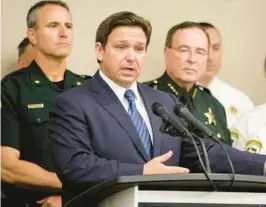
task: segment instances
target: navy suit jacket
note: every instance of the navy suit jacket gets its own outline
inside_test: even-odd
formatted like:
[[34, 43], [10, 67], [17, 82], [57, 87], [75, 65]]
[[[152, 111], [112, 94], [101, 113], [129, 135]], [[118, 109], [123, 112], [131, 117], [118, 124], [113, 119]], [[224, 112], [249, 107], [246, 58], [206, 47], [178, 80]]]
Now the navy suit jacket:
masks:
[[[86, 189], [100, 182], [121, 176], [132, 175], [139, 175], [143, 174], [143, 167], [145, 163], [149, 161], [137, 132], [130, 118], [122, 104], [112, 90], [97, 72], [93, 77], [82, 85], [58, 96], [53, 105], [50, 114], [50, 118], [48, 126], [50, 147], [56, 170], [59, 177], [63, 184], [63, 201], [64, 203]], [[162, 123], [161, 118], [153, 114], [150, 106], [155, 102], [160, 102], [168, 109], [170, 114], [174, 115], [173, 108], [178, 100], [170, 94], [155, 90], [138, 82], [138, 89], [143, 99], [151, 124], [153, 132], [153, 158], [172, 150], [174, 155], [164, 164], [175, 166], [179, 165], [190, 168], [191, 172], [201, 172], [201, 168], [195, 150], [193, 146], [188, 138], [175, 137], [160, 133], [159, 129]], [[234, 165], [236, 173], [263, 175], [263, 167], [266, 157], [242, 152], [225, 145]], [[220, 146], [208, 139], [204, 139], [210, 159], [211, 167], [213, 172], [230, 173], [230, 169], [225, 155]]]

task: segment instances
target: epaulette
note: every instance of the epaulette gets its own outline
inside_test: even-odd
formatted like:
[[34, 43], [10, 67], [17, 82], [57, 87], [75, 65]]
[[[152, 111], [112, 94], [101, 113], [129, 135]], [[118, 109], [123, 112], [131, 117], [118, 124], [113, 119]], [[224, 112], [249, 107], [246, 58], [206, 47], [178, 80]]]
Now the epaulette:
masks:
[[26, 73], [28, 73], [28, 70], [22, 69], [18, 70], [13, 71], [6, 75], [1, 79], [1, 83], [3, 83], [13, 78], [16, 78], [22, 76]]

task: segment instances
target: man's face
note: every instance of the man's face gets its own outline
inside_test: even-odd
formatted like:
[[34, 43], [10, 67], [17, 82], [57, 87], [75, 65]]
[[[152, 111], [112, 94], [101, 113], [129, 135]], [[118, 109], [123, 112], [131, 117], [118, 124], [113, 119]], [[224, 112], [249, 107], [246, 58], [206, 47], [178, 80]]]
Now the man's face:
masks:
[[205, 71], [207, 66], [208, 52], [208, 40], [206, 34], [201, 30], [197, 28], [190, 28], [186, 29], [179, 30], [173, 35], [171, 48], [165, 48], [165, 60], [167, 73], [173, 78], [177, 80], [181, 81], [185, 83], [195, 83], [199, 78]]
[[123, 26], [115, 28], [109, 35], [104, 49], [100, 43], [96, 43], [95, 48], [97, 58], [101, 61], [100, 66], [104, 74], [116, 83], [121, 86], [126, 88], [130, 87], [133, 82], [137, 79], [141, 72], [144, 64], [144, 60], [146, 55], [146, 49], [147, 39], [143, 30], [139, 27], [132, 27]]
[[42, 7], [37, 14], [37, 27], [33, 29], [33, 28], [28, 29], [28, 36], [31, 42], [38, 51], [47, 56], [55, 58], [63, 58], [67, 57], [70, 53], [71, 49], [73, 36], [72, 23], [72, 19], [70, 14], [65, 8], [55, 5], [47, 5]]
[[26, 48], [23, 54], [19, 57], [17, 62], [18, 68], [19, 69], [28, 67], [34, 59], [35, 51], [34, 53], [34, 48], [29, 44]]
[[221, 38], [219, 33], [216, 29], [212, 28], [210, 28], [205, 31], [208, 33], [210, 40], [210, 46], [208, 63], [206, 72], [204, 75], [210, 78], [213, 78], [219, 71], [221, 67], [222, 56], [221, 45]]

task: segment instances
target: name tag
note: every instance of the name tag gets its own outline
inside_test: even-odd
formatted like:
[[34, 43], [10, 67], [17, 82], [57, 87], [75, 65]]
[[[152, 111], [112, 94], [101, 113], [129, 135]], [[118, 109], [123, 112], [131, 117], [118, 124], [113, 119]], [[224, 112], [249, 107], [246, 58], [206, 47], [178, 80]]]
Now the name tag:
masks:
[[28, 109], [33, 109], [40, 108], [44, 108], [44, 104], [42, 103], [38, 103], [40, 104], [29, 104], [27, 105]]

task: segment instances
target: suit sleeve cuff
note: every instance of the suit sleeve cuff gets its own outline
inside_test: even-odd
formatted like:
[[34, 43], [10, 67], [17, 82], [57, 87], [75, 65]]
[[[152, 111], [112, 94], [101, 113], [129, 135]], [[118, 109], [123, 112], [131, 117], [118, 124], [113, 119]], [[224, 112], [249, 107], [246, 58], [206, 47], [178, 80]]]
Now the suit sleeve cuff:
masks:
[[264, 168], [266, 160], [266, 155], [254, 154], [253, 157], [252, 161], [248, 163], [248, 167], [251, 174], [256, 175], [265, 175]]
[[126, 176], [139, 175], [143, 175], [143, 171], [144, 165], [136, 164], [127, 164], [127, 166], [124, 166], [122, 170], [121, 171], [121, 175], [119, 176]]

